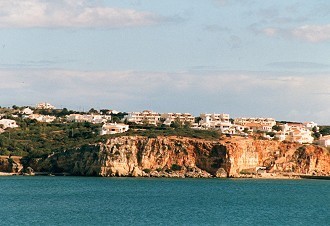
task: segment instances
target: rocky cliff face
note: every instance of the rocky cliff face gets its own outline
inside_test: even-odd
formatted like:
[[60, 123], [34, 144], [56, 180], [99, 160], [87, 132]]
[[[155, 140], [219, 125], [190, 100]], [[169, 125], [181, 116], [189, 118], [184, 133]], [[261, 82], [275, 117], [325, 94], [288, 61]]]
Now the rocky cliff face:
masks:
[[0, 172], [13, 173], [17, 173], [21, 171], [23, 167], [20, 163], [20, 161], [21, 157], [17, 156], [0, 156]]
[[265, 166], [270, 173], [297, 173], [323, 175], [330, 175], [330, 155], [328, 150], [315, 145], [302, 145], [294, 143], [284, 143], [276, 141], [257, 140], [252, 138], [244, 138], [240, 137], [226, 138], [216, 141], [179, 137], [164, 137], [150, 138], [133, 136], [135, 137], [118, 137], [108, 140], [105, 144], [101, 144], [86, 146], [77, 150], [73, 150], [51, 156], [46, 159], [42, 159], [30, 161], [30, 166], [37, 171], [60, 172], [67, 172], [76, 175], [115, 176], [152, 176], [159, 177], [163, 176], [168, 177], [208, 177], [212, 176], [225, 177], [239, 177], [247, 173], [255, 172], [256, 167]]

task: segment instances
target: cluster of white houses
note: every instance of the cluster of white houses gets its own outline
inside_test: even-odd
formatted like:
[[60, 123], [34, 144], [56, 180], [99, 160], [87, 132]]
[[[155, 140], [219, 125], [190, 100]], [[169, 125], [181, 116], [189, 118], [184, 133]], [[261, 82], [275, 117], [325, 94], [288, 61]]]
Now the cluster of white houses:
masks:
[[[313, 130], [318, 130], [317, 124], [313, 122], [303, 123], [278, 123], [272, 118], [243, 118], [245, 117], [231, 119], [229, 115], [224, 113], [219, 114], [213, 113], [203, 113], [196, 117], [189, 113], [161, 113], [163, 114], [148, 110], [140, 112], [130, 112], [122, 118], [122, 123], [111, 123], [111, 114], [119, 113], [116, 111], [112, 111], [105, 114], [71, 114], [66, 116], [65, 121], [70, 122], [88, 122], [98, 124], [103, 124], [100, 135], [120, 133], [126, 132], [130, 127], [124, 123], [127, 123], [158, 125], [163, 124], [169, 126], [174, 122], [190, 126], [191, 128], [201, 130], [218, 130], [225, 134], [233, 134], [246, 135], [254, 133], [272, 133], [272, 138], [268, 135], [264, 136], [270, 139], [274, 138], [281, 141], [286, 141], [302, 143], [314, 143]], [[25, 108], [20, 112], [23, 118], [35, 119], [40, 122], [50, 123], [57, 119], [54, 116], [39, 114], [34, 114], [33, 110], [29, 108]], [[1, 119], [0, 115], [0, 129], [14, 128], [18, 127], [15, 120], [9, 119]], [[317, 142], [321, 145], [326, 146], [330, 146], [330, 136], [323, 136]], [[54, 106], [48, 103], [41, 103], [36, 105], [36, 109], [55, 109]], [[276, 130], [273, 129], [276, 124], [277, 126]]]
[[[282, 141], [286, 140], [286, 141], [302, 143], [313, 143], [314, 140], [312, 128], [318, 129], [317, 124], [313, 122], [303, 123], [286, 123], [278, 124], [279, 131], [273, 130], [273, 127], [277, 124], [274, 118], [236, 118], [231, 121], [229, 114], [218, 114], [214, 113], [210, 114], [204, 113], [200, 114], [198, 122], [196, 118], [189, 113], [165, 113], [161, 114], [147, 110], [142, 112], [131, 112], [125, 116], [124, 121], [140, 124], [147, 124], [156, 125], [161, 124], [170, 125], [174, 122], [178, 122], [182, 124], [188, 124], [194, 129], [206, 130], [211, 129], [218, 130], [226, 134], [240, 134], [261, 133], [274, 132], [274, 138]], [[269, 135], [268, 138], [272, 139]]]
[[67, 116], [66, 119], [69, 122], [89, 122], [95, 124], [102, 123], [106, 123], [106, 122], [111, 120], [111, 115], [107, 115], [93, 114], [71, 114]]

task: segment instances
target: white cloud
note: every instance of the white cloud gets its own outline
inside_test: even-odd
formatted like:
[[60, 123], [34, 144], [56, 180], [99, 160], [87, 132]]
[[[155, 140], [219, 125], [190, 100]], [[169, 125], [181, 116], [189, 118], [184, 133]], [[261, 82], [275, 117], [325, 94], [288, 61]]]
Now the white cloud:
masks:
[[284, 62], [273, 62], [266, 65], [274, 68], [287, 69], [300, 69], [302, 68], [307, 69], [326, 69], [330, 68], [330, 65], [328, 64], [324, 64], [312, 62], [294, 61], [288, 61]]
[[310, 42], [316, 42], [329, 41], [330, 39], [330, 24], [326, 24], [328, 25], [306, 25], [293, 29], [291, 32], [293, 36], [303, 39]]
[[272, 28], [267, 28], [263, 29], [263, 32], [268, 36], [274, 36], [278, 34], [278, 29]]
[[305, 41], [314, 43], [321, 42], [329, 41], [330, 39], [330, 24], [326, 24], [328, 25], [304, 25], [299, 27], [293, 28], [268, 27], [263, 29], [259, 29], [253, 28], [253, 31], [258, 33], [262, 33], [270, 37], [276, 37], [281, 36], [279, 37], [293, 38], [297, 38]]
[[159, 22], [159, 17], [152, 13], [148, 12], [142, 12], [131, 9], [115, 8], [105, 7], [100, 4], [91, 4], [91, 2], [86, 0], [80, 0], [78, 1], [66, 0], [46, 1], [40, 0], [12, 0], [8, 1], [0, 1], [0, 28], [10, 28], [17, 27], [22, 28], [43, 27], [41, 28], [53, 27], [57, 28], [62, 27], [95, 27], [112, 28], [152, 25]]

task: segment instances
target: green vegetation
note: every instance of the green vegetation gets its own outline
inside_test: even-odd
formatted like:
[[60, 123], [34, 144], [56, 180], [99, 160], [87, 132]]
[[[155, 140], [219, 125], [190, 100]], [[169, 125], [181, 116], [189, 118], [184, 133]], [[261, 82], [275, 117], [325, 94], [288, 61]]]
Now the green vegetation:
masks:
[[219, 131], [211, 130], [199, 130], [191, 129], [189, 126], [185, 125], [177, 127], [167, 126], [162, 125], [158, 126], [150, 125], [142, 125], [130, 124], [130, 130], [125, 133], [121, 134], [109, 135], [107, 136], [116, 136], [114, 137], [126, 135], [127, 136], [145, 136], [151, 138], [155, 138], [158, 136], [178, 136], [196, 138], [211, 140], [215, 140], [219, 139], [220, 135], [221, 135]]
[[330, 126], [319, 126], [319, 133], [323, 135], [323, 136], [328, 135], [330, 135]]
[[100, 125], [88, 123], [41, 123], [34, 120], [26, 119], [15, 119], [20, 127], [15, 129], [6, 130], [4, 133], [0, 134], [0, 155], [14, 155], [34, 157], [41, 157], [73, 148], [81, 147], [82, 145], [94, 143], [101, 141], [104, 141], [104, 137], [99, 136]]
[[146, 173], [150, 173], [151, 171], [151, 169], [147, 168], [142, 170]]
[[275, 125], [271, 128], [276, 131], [281, 131], [281, 126], [277, 125]]
[[182, 166], [176, 164], [172, 164], [171, 169], [173, 171], [180, 171], [182, 168]]
[[271, 137], [275, 137], [276, 133], [274, 132], [267, 132], [266, 135], [269, 135]]
[[[86, 122], [82, 123], [69, 123], [59, 119], [52, 123], [42, 123], [27, 118], [23, 119], [19, 117], [14, 118], [10, 116], [13, 112], [8, 112], [7, 108], [1, 111], [8, 113], [8, 118], [15, 119], [20, 128], [11, 129], [7, 129], [4, 133], [0, 134], [0, 155], [13, 155], [24, 156], [28, 158], [42, 158], [54, 153], [63, 152], [68, 150], [78, 148], [90, 144], [94, 144], [98, 142], [105, 142], [108, 138], [120, 136], [145, 136], [151, 138], [155, 138], [158, 136], [176, 136], [189, 137], [213, 140], [218, 139], [220, 135], [218, 131], [194, 130], [187, 125], [176, 125], [171, 127], [162, 125], [158, 126], [148, 125], [140, 125], [130, 124], [130, 130], [122, 134], [100, 136], [99, 133], [101, 128], [101, 124], [94, 124]], [[72, 112], [64, 109], [57, 111], [57, 115], [65, 115]], [[50, 109], [48, 113], [54, 113], [56, 112]]]

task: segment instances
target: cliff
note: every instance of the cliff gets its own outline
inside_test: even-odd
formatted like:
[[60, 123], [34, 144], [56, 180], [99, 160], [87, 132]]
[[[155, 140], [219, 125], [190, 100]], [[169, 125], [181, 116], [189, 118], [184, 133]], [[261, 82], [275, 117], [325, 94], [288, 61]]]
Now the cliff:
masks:
[[9, 173], [13, 173], [13, 174], [17, 173], [21, 171], [23, 167], [20, 162], [21, 158], [20, 156], [0, 156], [0, 172]]
[[269, 173], [274, 174], [292, 173], [299, 174], [330, 175], [330, 155], [328, 149], [313, 145], [302, 145], [295, 143], [285, 143], [277, 141], [261, 140], [240, 137], [226, 138], [214, 141], [181, 137], [162, 137], [152, 138], [137, 136], [111, 138], [105, 143], [86, 146], [49, 156], [44, 159], [30, 159], [27, 164], [37, 171], [45, 171], [55, 173], [66, 172], [75, 175], [104, 176], [143, 176], [166, 177], [239, 177], [256, 172], [256, 167], [265, 167]]

